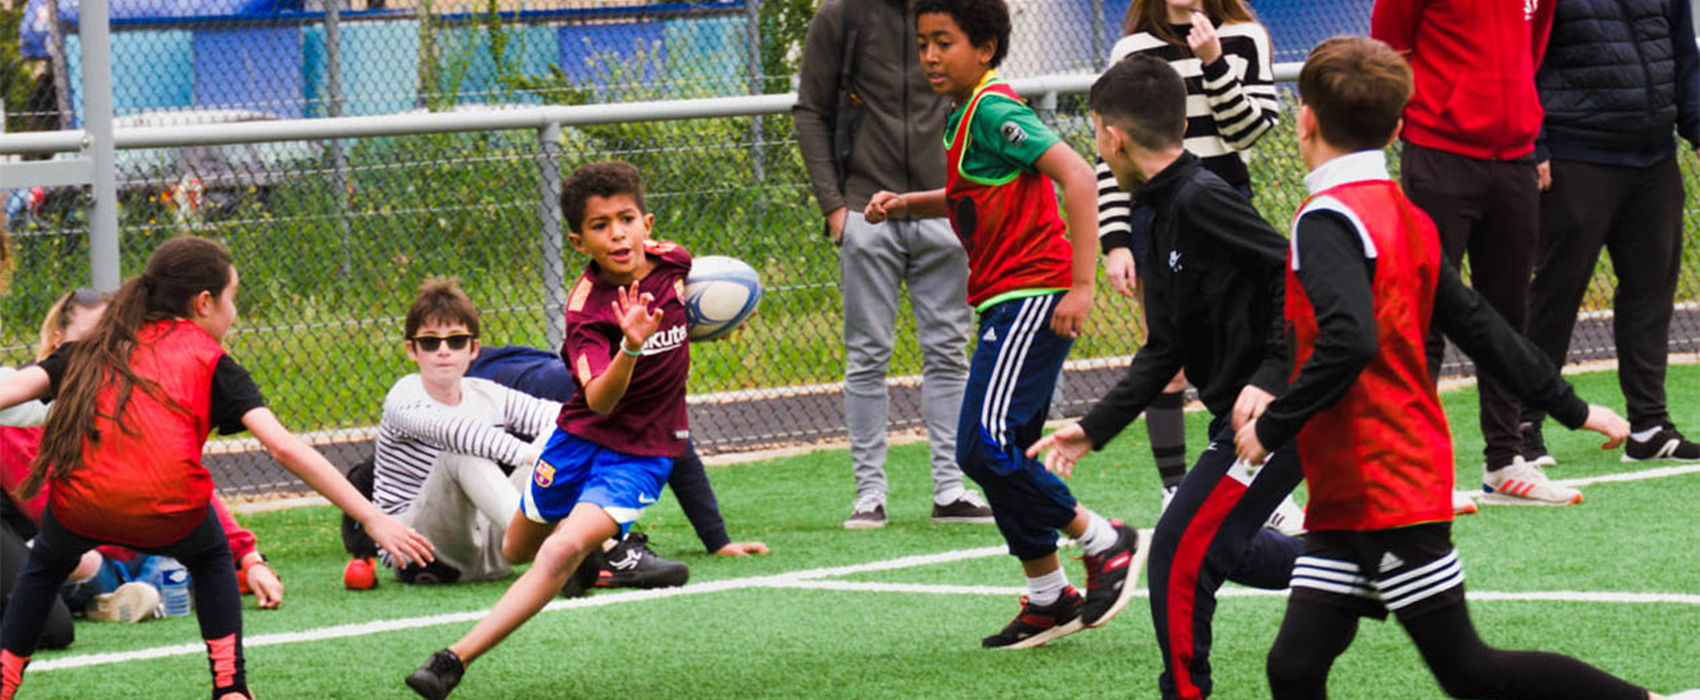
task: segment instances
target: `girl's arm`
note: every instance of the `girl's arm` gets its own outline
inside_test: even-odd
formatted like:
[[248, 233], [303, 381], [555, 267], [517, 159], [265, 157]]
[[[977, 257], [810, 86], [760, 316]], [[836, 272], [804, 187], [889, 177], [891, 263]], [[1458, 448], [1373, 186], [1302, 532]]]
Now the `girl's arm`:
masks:
[[[1278, 119], [1279, 111], [1271, 61], [1271, 49], [1268, 34], [1260, 25], [1250, 25], [1246, 34], [1251, 41], [1251, 55], [1239, 55], [1245, 62], [1243, 71], [1236, 71], [1226, 56], [1218, 56], [1214, 62], [1203, 65], [1201, 86], [1219, 135], [1233, 149], [1242, 151], [1250, 149], [1260, 137], [1272, 129]], [[1199, 13], [1196, 20], [1208, 25], [1208, 21]], [[1235, 42], [1236, 50], [1244, 49], [1244, 43]]]
[[1053, 312], [1052, 331], [1067, 338], [1077, 338], [1093, 303], [1098, 239], [1097, 198], [1097, 182], [1094, 170], [1067, 143], [1059, 142], [1049, 147], [1033, 164], [1034, 168], [1061, 186], [1072, 248], [1072, 282], [1069, 290]]
[[37, 366], [30, 366], [5, 375], [0, 375], [0, 409], [5, 409], [30, 400], [47, 398], [51, 389], [49, 376], [46, 371]]
[[242, 419], [243, 424], [266, 448], [276, 460], [343, 511], [361, 523], [376, 542], [404, 565], [415, 563], [423, 564], [433, 560], [433, 545], [423, 536], [380, 511], [364, 497], [317, 451], [302, 441], [281, 424], [268, 408], [260, 407], [247, 412]]

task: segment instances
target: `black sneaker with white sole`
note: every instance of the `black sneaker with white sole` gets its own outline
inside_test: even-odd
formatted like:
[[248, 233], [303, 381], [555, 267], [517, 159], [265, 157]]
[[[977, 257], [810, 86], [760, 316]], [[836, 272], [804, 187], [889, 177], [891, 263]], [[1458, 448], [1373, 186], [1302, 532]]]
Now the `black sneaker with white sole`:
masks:
[[1700, 444], [1689, 441], [1674, 426], [1666, 425], [1645, 440], [1638, 440], [1632, 435], [1625, 445], [1622, 461], [1631, 462], [1663, 460], [1686, 461], [1700, 461]]
[[1080, 630], [1084, 627], [1081, 620], [1082, 596], [1072, 587], [1065, 587], [1057, 602], [1044, 606], [1035, 605], [1024, 595], [1021, 599], [1022, 608], [1016, 617], [998, 634], [984, 638], [981, 645], [988, 649], [1018, 649], [1036, 647], [1053, 640]]
[[615, 587], [649, 589], [683, 586], [689, 579], [689, 568], [685, 563], [661, 558], [647, 547], [647, 536], [643, 533], [634, 531], [613, 548], [605, 553], [605, 564], [595, 583], [596, 587], [611, 588]]
[[1128, 604], [1133, 592], [1132, 579], [1138, 576], [1137, 559], [1139, 536], [1136, 530], [1118, 520], [1110, 521], [1117, 534], [1117, 541], [1111, 548], [1100, 555], [1085, 555], [1083, 559], [1087, 576], [1087, 590], [1081, 612], [1082, 623], [1087, 627], [1096, 628], [1106, 624]]
[[973, 491], [964, 491], [962, 495], [950, 503], [944, 505], [934, 504], [931, 517], [933, 522], [942, 523], [972, 523], [981, 524], [994, 522], [992, 509], [984, 501], [979, 494]]
[[432, 655], [428, 661], [409, 675], [405, 681], [408, 686], [421, 696], [430, 700], [444, 700], [460, 682], [465, 672], [465, 668], [458, 656], [448, 649], [442, 649]]

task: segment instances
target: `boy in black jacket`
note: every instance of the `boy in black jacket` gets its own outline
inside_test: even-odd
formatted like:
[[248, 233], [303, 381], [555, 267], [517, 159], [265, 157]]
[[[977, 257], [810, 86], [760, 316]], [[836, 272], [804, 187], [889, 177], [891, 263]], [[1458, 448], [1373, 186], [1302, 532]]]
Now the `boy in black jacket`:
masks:
[[1090, 97], [1099, 151], [1123, 189], [1155, 208], [1152, 243], [1142, 264], [1148, 336], [1124, 378], [1078, 423], [1062, 428], [1031, 446], [1030, 457], [1050, 447], [1046, 467], [1065, 476], [1089, 449], [1100, 449], [1150, 404], [1177, 370], [1184, 369], [1212, 414], [1211, 444], [1188, 474], [1158, 524], [1151, 547], [1148, 572], [1152, 613], [1166, 667], [1158, 683], [1165, 698], [1204, 698], [1211, 692], [1209, 653], [1216, 590], [1227, 580], [1271, 590], [1285, 588], [1300, 542], [1262, 526], [1303, 475], [1293, 450], [1278, 450], [1266, 465], [1255, 471], [1233, 459], [1234, 428], [1257, 414], [1285, 387], [1281, 305], [1286, 242], [1235, 189], [1205, 169], [1181, 146], [1185, 123], [1185, 87], [1179, 75], [1162, 60], [1131, 56], [1107, 71], [1092, 88]]

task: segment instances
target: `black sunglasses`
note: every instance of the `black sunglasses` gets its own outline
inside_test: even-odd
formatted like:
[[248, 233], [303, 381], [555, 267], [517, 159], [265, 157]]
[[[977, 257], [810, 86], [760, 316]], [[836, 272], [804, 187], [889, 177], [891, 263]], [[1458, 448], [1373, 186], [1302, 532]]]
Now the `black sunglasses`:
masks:
[[446, 337], [429, 335], [420, 335], [407, 339], [415, 344], [418, 349], [425, 352], [436, 352], [445, 341], [450, 349], [456, 351], [465, 350], [476, 336], [469, 334], [455, 334]]

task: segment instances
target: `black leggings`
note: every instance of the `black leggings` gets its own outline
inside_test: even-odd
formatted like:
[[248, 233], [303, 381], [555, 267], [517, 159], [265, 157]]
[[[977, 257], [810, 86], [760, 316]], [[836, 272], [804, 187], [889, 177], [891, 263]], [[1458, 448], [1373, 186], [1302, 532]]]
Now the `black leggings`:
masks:
[[[1453, 698], [1528, 700], [1648, 700], [1647, 691], [1569, 657], [1546, 652], [1498, 650], [1484, 645], [1468, 617], [1466, 603], [1461, 602], [1430, 610], [1411, 619], [1399, 619], [1444, 691]], [[1274, 700], [1327, 698], [1326, 680], [1334, 660], [1351, 645], [1360, 619], [1349, 611], [1313, 600], [1290, 600], [1280, 631], [1267, 657], [1267, 673]]]
[[[247, 693], [241, 639], [241, 602], [227, 538], [213, 509], [209, 507], [205, 518], [195, 530], [177, 542], [154, 548], [134, 548], [146, 553], [170, 556], [180, 561], [191, 575], [197, 617], [208, 651], [215, 698], [230, 692]], [[52, 603], [57, 597], [60, 586], [78, 564], [83, 553], [102, 543], [68, 531], [52, 516], [51, 507], [44, 509], [39, 532], [0, 621], [0, 649], [15, 659], [27, 659], [36, 649]], [[15, 692], [15, 679], [7, 674], [0, 696]]]
[[[22, 537], [7, 525], [0, 523], [0, 612], [3, 612], [12, 594], [13, 586], [29, 553]], [[74, 629], [70, 611], [64, 601], [55, 595], [37, 646], [44, 648], [55, 649], [69, 646], [74, 640]]]

